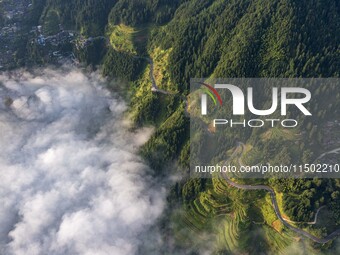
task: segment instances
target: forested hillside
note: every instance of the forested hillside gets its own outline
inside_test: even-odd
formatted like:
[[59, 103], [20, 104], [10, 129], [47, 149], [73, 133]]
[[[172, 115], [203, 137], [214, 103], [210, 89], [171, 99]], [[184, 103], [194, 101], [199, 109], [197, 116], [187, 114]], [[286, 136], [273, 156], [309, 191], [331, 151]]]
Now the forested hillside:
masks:
[[[44, 0], [46, 1], [44, 10], [41, 15], [40, 20], [41, 24], [47, 26], [55, 24], [62, 24], [65, 29], [76, 29], [80, 31], [85, 35], [94, 36], [102, 35], [104, 33], [104, 29], [107, 23], [109, 14], [111, 9], [118, 1], [114, 0], [74, 0], [70, 1], [60, 0]], [[58, 26], [55, 27], [58, 29]]]
[[[209, 243], [209, 247], [217, 254], [252, 254], [254, 245], [267, 254], [292, 252], [292, 245], [301, 247], [305, 244], [296, 243], [294, 233], [285, 228], [276, 217], [270, 202], [270, 196], [263, 191], [249, 192], [232, 189], [223, 180], [215, 179], [210, 180], [190, 179], [188, 175], [189, 145], [189, 121], [186, 115], [183, 97], [188, 94], [190, 78], [199, 77], [340, 77], [340, 2], [336, 0], [176, 0], [45, 0], [37, 0], [43, 7], [38, 21], [46, 27], [51, 23], [62, 24], [65, 28], [78, 30], [85, 36], [107, 36], [110, 46], [105, 56], [96, 60], [104, 74], [110, 78], [118, 77], [126, 81], [125, 95], [130, 104], [129, 113], [137, 126], [152, 125], [156, 127], [155, 133], [143, 148], [141, 152], [158, 174], [181, 174], [182, 178], [173, 185], [168, 198], [169, 206], [167, 220], [163, 227], [164, 231], [176, 241], [175, 249], [172, 245], [163, 247], [166, 251], [173, 249], [173, 254], [189, 250], [195, 252], [205, 248], [204, 244]], [[335, 179], [294, 180], [290, 179], [253, 180], [254, 182], [267, 184], [274, 188], [280, 198], [279, 205], [285, 216], [296, 223], [297, 227], [303, 228], [316, 235], [322, 236], [335, 229], [334, 223], [340, 224], [340, 182]], [[296, 156], [307, 162], [315, 158], [321, 147], [321, 138], [313, 148], [308, 148], [302, 138], [296, 143], [288, 138], [295, 135], [276, 130], [276, 134], [262, 133], [263, 140], [258, 141], [250, 134], [244, 142], [248, 151], [243, 160], [251, 162], [255, 158], [263, 157], [274, 162], [295, 160]], [[152, 58], [155, 78], [159, 88], [174, 92], [174, 96], [151, 93], [150, 66], [146, 58]], [[307, 254], [334, 254], [336, 247], [330, 243], [321, 247], [315, 244], [305, 247]], [[298, 223], [311, 221], [317, 209], [324, 205], [328, 207], [322, 211], [323, 221], [317, 225]], [[307, 124], [303, 127], [315, 137], [322, 137], [322, 127], [314, 128]], [[281, 150], [286, 139], [291, 145], [288, 150]], [[333, 112], [337, 113], [339, 100], [332, 107]], [[338, 93], [338, 88], [330, 88], [329, 94]], [[326, 120], [330, 117], [321, 112], [319, 116]], [[235, 138], [231, 138], [230, 144], [235, 144]], [[204, 239], [209, 232], [209, 239]]]

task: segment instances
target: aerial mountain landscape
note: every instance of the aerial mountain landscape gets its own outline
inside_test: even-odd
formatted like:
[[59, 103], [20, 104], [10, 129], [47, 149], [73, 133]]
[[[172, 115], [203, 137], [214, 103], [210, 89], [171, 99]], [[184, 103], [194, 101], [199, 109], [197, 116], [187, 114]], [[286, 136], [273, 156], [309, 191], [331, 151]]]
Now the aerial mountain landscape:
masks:
[[[340, 134], [340, 2], [336, 0], [52, 0], [2, 0], [0, 4], [0, 121], [1, 132], [0, 177], [0, 254], [111, 254], [116, 255], [139, 254], [340, 254], [340, 180], [339, 172]], [[230, 109], [223, 111], [218, 108], [233, 103], [225, 94], [212, 88], [213, 84], [226, 79], [237, 82], [241, 78], [247, 82], [253, 78], [279, 82], [303, 79], [312, 95], [312, 102], [306, 106], [313, 116], [303, 118], [298, 110], [287, 113], [286, 119], [297, 120], [298, 125], [292, 129], [281, 125], [259, 128], [225, 128], [220, 133], [195, 106], [204, 90], [216, 107], [207, 109], [231, 117]], [[207, 178], [193, 175], [191, 169], [196, 154], [207, 156], [214, 166], [222, 163], [237, 166], [292, 165], [315, 172], [310, 165], [323, 167], [334, 174], [290, 177], [243, 178], [214, 173]], [[267, 109], [272, 89], [262, 84], [254, 91], [258, 109]], [[245, 117], [260, 122], [261, 118], [246, 112]], [[273, 118], [278, 119], [284, 114], [274, 114]]]

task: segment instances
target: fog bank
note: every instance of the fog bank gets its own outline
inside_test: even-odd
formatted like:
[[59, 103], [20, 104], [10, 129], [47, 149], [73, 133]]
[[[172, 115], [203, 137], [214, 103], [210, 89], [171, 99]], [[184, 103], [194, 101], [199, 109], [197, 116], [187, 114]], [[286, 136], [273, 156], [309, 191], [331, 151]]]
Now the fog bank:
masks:
[[102, 85], [106, 82], [95, 74], [87, 76], [77, 70], [61, 72], [46, 70], [37, 70], [35, 75], [23, 72], [0, 75], [0, 151], [0, 254], [39, 254], [126, 255], [137, 254], [138, 247], [148, 233], [149, 227], [153, 225], [161, 214], [164, 206], [165, 192], [150, 176], [150, 169], [137, 154], [138, 147], [146, 141], [152, 132], [149, 128], [134, 132], [128, 131], [128, 123], [122, 116], [127, 107], [121, 99], [112, 97]]

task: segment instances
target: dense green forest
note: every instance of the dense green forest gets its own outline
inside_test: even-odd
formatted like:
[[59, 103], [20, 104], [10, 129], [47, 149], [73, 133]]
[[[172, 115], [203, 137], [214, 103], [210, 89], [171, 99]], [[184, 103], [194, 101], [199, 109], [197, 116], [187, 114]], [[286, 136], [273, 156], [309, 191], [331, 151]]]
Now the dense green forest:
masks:
[[137, 1], [125, 0], [121, 0], [115, 5], [110, 14], [110, 22], [117, 23], [123, 23], [127, 25], [132, 25], [132, 26], [150, 22], [161, 25], [168, 21], [172, 18], [175, 11], [181, 1], [182, 0], [175, 0], [171, 1], [165, 0], [145, 0]]
[[102, 35], [108, 20], [108, 16], [111, 9], [117, 1], [113, 0], [74, 0], [70, 1], [60, 0], [46, 0], [43, 11], [40, 17], [41, 24], [46, 25], [50, 22], [55, 21], [56, 24], [62, 24], [65, 29], [76, 29], [80, 31], [85, 35], [94, 36]]
[[[259, 248], [273, 254], [286, 251], [294, 241], [293, 234], [280, 225], [270, 205], [269, 195], [261, 191], [248, 192], [232, 189], [220, 179], [189, 179], [188, 166], [190, 148], [189, 139], [189, 121], [184, 112], [185, 104], [180, 96], [168, 96], [152, 93], [150, 89], [149, 62], [139, 56], [153, 58], [156, 81], [159, 87], [186, 96], [189, 92], [190, 77], [340, 77], [340, 2], [336, 0], [175, 0], [85, 0], [34, 0], [38, 7], [31, 19], [47, 26], [50, 22], [60, 23], [67, 29], [76, 29], [86, 36], [106, 36], [111, 40], [108, 49], [104, 42], [99, 40], [90, 45], [80, 57], [88, 64], [101, 65], [102, 73], [111, 78], [119, 77], [127, 82], [127, 99], [130, 103], [130, 114], [138, 127], [149, 124], [156, 127], [155, 133], [142, 149], [141, 152], [158, 174], [179, 174], [183, 177], [173, 185], [169, 194], [169, 219], [174, 222], [164, 225], [165, 233], [172, 234], [177, 243], [176, 252], [191, 250], [195, 252], [204, 246], [204, 242], [195, 241], [195, 236], [200, 238], [207, 232], [215, 233], [218, 240], [214, 244], [216, 254], [251, 253], [257, 239], [263, 244]], [[335, 229], [334, 223], [340, 224], [340, 184], [338, 179], [271, 179], [253, 181], [270, 185], [280, 196], [280, 206], [286, 216], [293, 221], [302, 222], [310, 221], [321, 206], [328, 205], [322, 216], [333, 222], [331, 228], [327, 222], [316, 226], [297, 223], [298, 227], [306, 229], [312, 233], [321, 236]], [[289, 150], [283, 149], [287, 143], [287, 133], [267, 140], [256, 139], [263, 134], [231, 134], [226, 146], [235, 147], [236, 137], [242, 136], [243, 142], [253, 148], [243, 159], [251, 163], [254, 158], [261, 158], [275, 162], [300, 160], [306, 162], [313, 160], [321, 147], [322, 127], [316, 127], [307, 122], [302, 126], [319, 143], [310, 148], [306, 141], [311, 137], [304, 137], [297, 143], [290, 142]], [[332, 254], [335, 245], [318, 246], [313, 244], [309, 254], [323, 252]], [[339, 114], [339, 98], [327, 110]], [[317, 116], [326, 121], [330, 117], [320, 111]], [[334, 87], [321, 93], [338, 93], [338, 88]], [[252, 223], [264, 221], [261, 226]], [[180, 213], [172, 208], [182, 208]], [[259, 233], [255, 238], [252, 233]], [[222, 221], [220, 215], [225, 215]]]

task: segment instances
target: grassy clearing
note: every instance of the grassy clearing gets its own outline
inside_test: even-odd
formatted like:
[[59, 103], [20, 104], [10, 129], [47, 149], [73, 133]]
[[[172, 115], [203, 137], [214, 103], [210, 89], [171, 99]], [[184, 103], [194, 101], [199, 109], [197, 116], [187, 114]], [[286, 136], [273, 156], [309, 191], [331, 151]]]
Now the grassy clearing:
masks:
[[[278, 206], [282, 216], [286, 219], [288, 220], [292, 220], [284, 213], [283, 204], [283, 195], [285, 194], [276, 192], [276, 195]], [[293, 223], [290, 224], [294, 225]]]
[[129, 53], [136, 54], [136, 49], [133, 43], [133, 34], [137, 32], [134, 28], [121, 24], [119, 25], [113, 25], [115, 26], [110, 25], [109, 30], [109, 37], [110, 43], [115, 50], [120, 51], [124, 51]]
[[148, 39], [150, 32], [153, 27], [152, 25], [146, 25], [138, 27], [133, 27], [122, 24], [117, 25], [109, 25], [107, 36], [109, 37], [110, 43], [114, 49], [118, 51], [122, 51], [136, 55], [142, 54], [146, 51], [146, 47]]
[[171, 80], [169, 71], [169, 57], [171, 53], [172, 49], [172, 48], [165, 50], [164, 50], [159, 47], [158, 47], [154, 49], [150, 55], [153, 60], [154, 64], [154, 75], [157, 85], [161, 88], [165, 90], [173, 92], [174, 94], [178, 93], [178, 85], [174, 85], [174, 84]]
[[292, 141], [296, 141], [300, 135], [293, 131], [293, 129], [289, 129], [275, 128], [271, 128], [262, 135], [261, 138], [266, 141], [275, 139], [274, 140], [282, 138], [282, 139]]
[[264, 219], [268, 226], [272, 226], [274, 221], [278, 220], [277, 219], [274, 209], [272, 205], [270, 196], [268, 193], [265, 198], [265, 201], [260, 204], [261, 211]]

